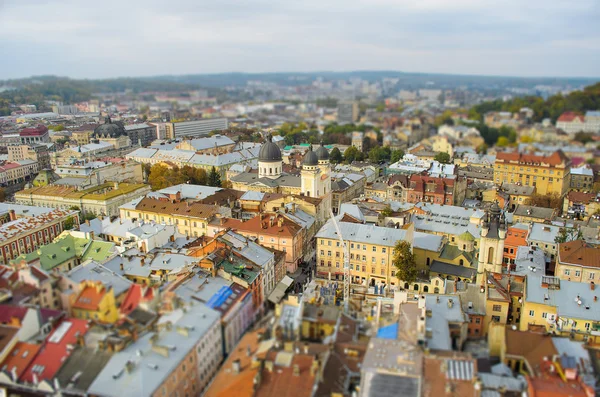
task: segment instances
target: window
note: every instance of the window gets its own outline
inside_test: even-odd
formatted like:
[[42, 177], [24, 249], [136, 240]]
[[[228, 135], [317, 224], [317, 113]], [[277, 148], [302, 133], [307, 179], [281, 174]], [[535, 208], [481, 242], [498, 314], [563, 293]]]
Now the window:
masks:
[[366, 261], [366, 257], [364, 254], [362, 257], [362, 261]]
[[493, 311], [497, 312], [501, 312], [501, 305], [493, 305]]
[[576, 270], [575, 272], [575, 276], [578, 277], [580, 277], [581, 273], [579, 270]]
[[594, 279], [594, 273], [590, 273], [589, 275], [589, 279], [592, 280]]
[[331, 250], [330, 252], [329, 250], [327, 255], [330, 257], [332, 256]]
[[500, 317], [498, 316], [492, 316], [492, 321], [495, 322], [500, 322]]
[[365, 272], [366, 272], [366, 267], [364, 264], [362, 267], [362, 271]]
[[351, 248], [354, 249], [354, 243], [351, 243]]
[[361, 246], [363, 247], [363, 251], [366, 251], [366, 245]]
[[535, 311], [534, 310], [530, 310], [529, 312], [529, 316], [532, 317], [536, 316], [535, 315]]
[[332, 245], [330, 239], [328, 242], [328, 246], [331, 246]]
[[476, 324], [480, 324], [481, 323], [481, 319], [482, 318], [479, 317], [475, 318], [475, 322]]
[[489, 247], [488, 251], [488, 255], [487, 262], [488, 264], [492, 264], [493, 263], [494, 249], [493, 247]]
[[384, 246], [382, 249], [382, 253], [386, 253], [386, 249]]
[[374, 257], [372, 257], [372, 263], [376, 263], [376, 258]]
[[547, 318], [547, 314], [549, 314], [545, 312], [543, 313], [542, 314], [542, 318], [546, 319]]
[[321, 250], [320, 253], [321, 256], [324, 256], [324, 250]]
[[373, 246], [372, 249], [373, 252], [377, 252], [376, 246]]

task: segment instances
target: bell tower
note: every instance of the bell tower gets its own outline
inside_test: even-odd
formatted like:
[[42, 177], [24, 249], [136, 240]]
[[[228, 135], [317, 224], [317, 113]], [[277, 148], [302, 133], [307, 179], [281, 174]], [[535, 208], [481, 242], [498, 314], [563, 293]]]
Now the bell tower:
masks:
[[507, 224], [504, 212], [500, 209], [497, 200], [485, 213], [481, 231], [481, 235], [479, 243], [479, 253], [477, 273], [477, 284], [483, 285], [485, 282], [485, 272], [502, 273], [503, 259], [505, 241], [507, 229]]

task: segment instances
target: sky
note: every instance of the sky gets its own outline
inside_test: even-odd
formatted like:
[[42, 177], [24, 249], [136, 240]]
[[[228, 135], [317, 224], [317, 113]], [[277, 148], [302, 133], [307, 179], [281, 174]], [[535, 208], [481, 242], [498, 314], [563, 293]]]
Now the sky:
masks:
[[284, 72], [390, 70], [410, 72], [518, 76], [600, 77], [600, 0], [505, 0], [501, 2], [489, 0], [256, 0], [106, 0], [102, 1], [62, 0], [0, 0], [0, 80], [48, 74], [78, 78], [95, 78], [237, 72]]

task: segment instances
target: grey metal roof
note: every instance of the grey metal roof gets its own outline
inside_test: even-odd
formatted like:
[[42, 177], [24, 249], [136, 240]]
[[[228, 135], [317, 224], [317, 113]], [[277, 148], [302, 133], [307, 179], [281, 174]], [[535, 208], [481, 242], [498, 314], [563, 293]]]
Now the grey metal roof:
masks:
[[433, 272], [455, 276], [457, 277], [473, 279], [475, 277], [477, 270], [474, 268], [470, 268], [463, 266], [455, 265], [434, 260], [431, 265], [430, 271]]
[[[427, 345], [430, 349], [441, 350], [452, 350], [452, 343], [449, 326], [450, 323], [462, 323], [467, 321], [467, 318], [463, 311], [458, 297], [451, 295], [426, 295], [426, 309], [432, 311], [432, 315], [426, 318], [426, 330], [431, 331], [432, 336], [427, 338]], [[448, 303], [452, 301], [451, 307]]]
[[131, 286], [132, 282], [121, 276], [105, 266], [93, 261], [88, 261], [74, 268], [64, 275], [64, 276], [78, 284], [83, 281], [100, 281], [106, 286], [112, 286], [115, 297], [117, 297], [126, 292]]
[[303, 165], [309, 166], [313, 166], [318, 165], [318, 157], [315, 152], [313, 152], [310, 148], [305, 154], [303, 158]]
[[[220, 313], [202, 304], [187, 305], [187, 312], [179, 309], [169, 314], [169, 318], [175, 320], [170, 331], [166, 329], [157, 333], [147, 333], [122, 351], [113, 354], [110, 360], [96, 378], [89, 389], [89, 393], [99, 396], [111, 396], [120, 397], [124, 395], [137, 396], [148, 396], [154, 394], [157, 389], [199, 342], [210, 328], [220, 320]], [[175, 350], [170, 348], [168, 356], [161, 355], [153, 351], [151, 339], [153, 335], [157, 335], [156, 344], [163, 346], [176, 346]], [[187, 327], [187, 337], [176, 331], [177, 326]], [[124, 368], [129, 361], [132, 368], [128, 371]]]
[[112, 353], [87, 347], [76, 347], [64, 362], [55, 376], [59, 383], [62, 390], [68, 394], [75, 393], [85, 395], [88, 389], [99, 374], [111, 358]]
[[524, 205], [518, 204], [512, 216], [524, 216], [542, 219], [553, 219], [555, 209], [539, 207]]
[[560, 230], [560, 227], [551, 225], [536, 223], [532, 223], [531, 229], [528, 236], [527, 241], [538, 241], [546, 243], [556, 244], [555, 239], [558, 234]]
[[[345, 241], [382, 245], [391, 247], [395, 246], [396, 242], [402, 240], [407, 240], [407, 235], [406, 230], [382, 227], [369, 224], [358, 224], [346, 222], [338, 222]], [[316, 238], [326, 238], [339, 240], [339, 238], [332, 220], [330, 219], [317, 233]]]
[[414, 232], [413, 241], [413, 247], [418, 248], [425, 249], [431, 251], [439, 252], [443, 242], [443, 236], [426, 233], [418, 232]]

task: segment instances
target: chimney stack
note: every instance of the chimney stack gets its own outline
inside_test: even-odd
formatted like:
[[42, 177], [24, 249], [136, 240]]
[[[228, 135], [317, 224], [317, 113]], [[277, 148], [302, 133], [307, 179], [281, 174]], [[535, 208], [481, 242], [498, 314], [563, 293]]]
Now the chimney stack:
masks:
[[241, 363], [239, 359], [235, 360], [234, 360], [232, 364], [232, 369], [235, 374], [239, 374], [241, 370]]

